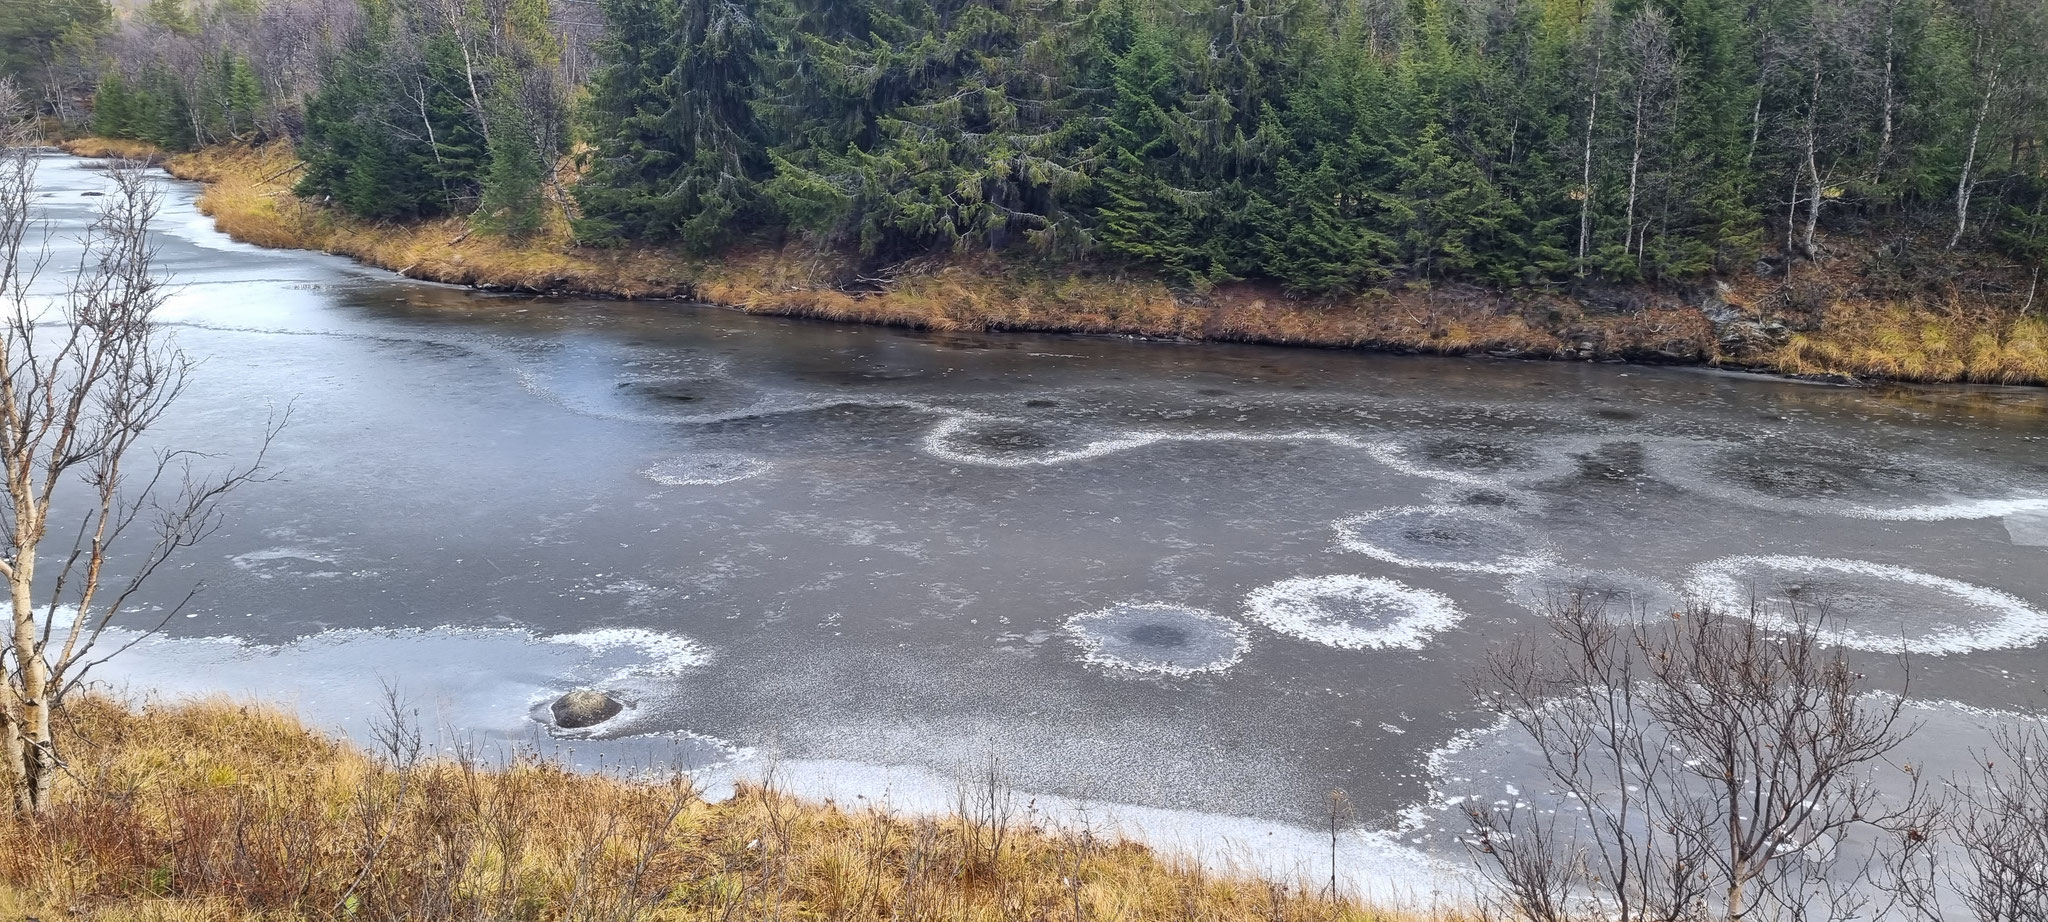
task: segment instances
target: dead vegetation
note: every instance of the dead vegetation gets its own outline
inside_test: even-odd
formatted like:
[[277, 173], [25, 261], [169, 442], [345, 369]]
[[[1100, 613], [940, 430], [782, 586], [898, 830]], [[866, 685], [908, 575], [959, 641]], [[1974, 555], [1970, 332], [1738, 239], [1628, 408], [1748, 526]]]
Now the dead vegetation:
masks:
[[108, 699], [79, 697], [65, 711], [74, 744], [71, 768], [47, 816], [0, 823], [0, 912], [43, 919], [688, 920], [1196, 920], [1222, 922], [1398, 919], [1320, 895], [1316, 882], [1285, 884], [1210, 874], [1113, 837], [1036, 829], [996, 786], [971, 787], [952, 817], [914, 817], [807, 802], [756, 784], [721, 802], [706, 802], [682, 775], [644, 780], [578, 773], [530, 756], [492, 767], [478, 752], [430, 757], [404, 715], [386, 719], [377, 756], [309, 731], [281, 712], [219, 700], [131, 709]]

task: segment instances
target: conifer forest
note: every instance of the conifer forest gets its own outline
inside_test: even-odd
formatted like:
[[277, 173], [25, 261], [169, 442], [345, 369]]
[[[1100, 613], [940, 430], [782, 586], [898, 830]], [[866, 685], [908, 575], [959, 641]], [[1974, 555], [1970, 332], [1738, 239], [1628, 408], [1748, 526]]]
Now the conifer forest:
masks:
[[1271, 281], [1300, 296], [1346, 295], [1386, 284], [1452, 280], [1504, 289], [1601, 281], [1683, 284], [1737, 269], [1780, 267], [1824, 256], [1830, 239], [1860, 241], [1901, 273], [1937, 273], [1959, 251], [2037, 274], [2048, 248], [2048, 5], [2038, 0], [510, 0], [157, 0], [117, 9], [100, 0], [8, 0], [0, 63], [32, 86], [53, 123], [178, 150], [232, 141], [292, 139], [306, 165], [295, 191], [369, 219], [469, 216], [480, 232], [529, 236], [559, 214], [583, 247], [674, 246], [705, 254], [748, 245], [825, 247], [876, 268], [932, 254], [989, 253], [1008, 259], [1141, 267], [1189, 290], [1238, 279]]

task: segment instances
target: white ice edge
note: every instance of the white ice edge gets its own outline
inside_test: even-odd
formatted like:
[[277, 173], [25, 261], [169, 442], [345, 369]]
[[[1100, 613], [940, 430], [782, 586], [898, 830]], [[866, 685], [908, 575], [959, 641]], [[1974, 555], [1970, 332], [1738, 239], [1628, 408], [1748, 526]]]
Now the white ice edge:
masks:
[[[1244, 816], [1129, 805], [1080, 797], [1018, 791], [1013, 795], [1021, 824], [1141, 843], [1164, 855], [1186, 859], [1213, 873], [1255, 876], [1278, 882], [1326, 888], [1331, 875], [1330, 832]], [[856, 809], [869, 807], [895, 814], [937, 816], [955, 812], [970, 784], [924, 768], [837, 760], [752, 760], [732, 763], [732, 774], [721, 781], [771, 779], [778, 789], [805, 798]], [[1478, 890], [1472, 870], [1400, 842], [1391, 830], [1349, 830], [1338, 839], [1336, 870], [1341, 889], [1371, 904], [1419, 909], [1469, 907]]]
[[[1457, 625], [1465, 615], [1447, 595], [1382, 578], [1350, 575], [1330, 575], [1287, 579], [1261, 587], [1249, 594], [1244, 603], [1249, 616], [1279, 633], [1341, 649], [1422, 649], [1433, 635]], [[1337, 621], [1329, 610], [1317, 604], [1317, 599], [1346, 599], [1404, 612], [1381, 627], [1369, 628]]]
[[[1739, 575], [1743, 570], [1764, 568], [1801, 573], [1830, 573], [1863, 576], [1926, 588], [1949, 595], [1969, 607], [1996, 617], [1978, 628], [1950, 631], [1912, 640], [1893, 635], [1848, 628], [1825, 629], [1821, 636], [1824, 641], [1857, 650], [1941, 655], [2034, 646], [2048, 639], [2048, 613], [2007, 592], [1902, 567], [1847, 559], [1781, 555], [1729, 556], [1695, 566], [1687, 585], [1688, 593], [1699, 600], [1718, 603], [1739, 614], [1751, 614], [1752, 586]], [[1753, 613], [1766, 626], [1780, 630], [1788, 626], [1784, 616], [1767, 608]]]
[[[1538, 544], [1539, 536], [1529, 529], [1503, 516], [1480, 508], [1436, 505], [1392, 507], [1346, 517], [1333, 523], [1340, 547], [1389, 563], [1410, 568], [1451, 570], [1508, 575], [1524, 574], [1555, 565], [1558, 559], [1555, 554]], [[1356, 526], [1385, 519], [1411, 515], [1439, 515], [1478, 522], [1510, 532], [1529, 541], [1532, 546], [1524, 553], [1500, 553], [1488, 560], [1449, 561], [1445, 560], [1426, 560], [1408, 556], [1359, 535]]]

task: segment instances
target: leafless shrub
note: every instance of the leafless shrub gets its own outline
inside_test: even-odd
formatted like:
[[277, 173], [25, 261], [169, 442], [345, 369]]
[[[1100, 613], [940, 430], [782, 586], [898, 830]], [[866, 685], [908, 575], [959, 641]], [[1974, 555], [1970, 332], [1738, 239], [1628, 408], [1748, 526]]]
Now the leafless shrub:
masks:
[[1963, 812], [1955, 831], [1966, 855], [1955, 882], [1963, 902], [1978, 922], [2048, 922], [2048, 729], [2038, 721], [2007, 728], [1999, 733], [1995, 751], [1980, 756], [1980, 780], [1962, 789]]
[[1551, 815], [1527, 806], [1472, 808], [1472, 850], [1495, 895], [1490, 914], [1547, 922], [1607, 915], [1626, 922], [1678, 922], [1711, 919], [1846, 917], [1869, 901], [1876, 858], [1840, 847], [1851, 834], [1889, 839], [1921, 808], [1925, 796], [1917, 780], [1893, 799], [1880, 798], [1870, 780], [1910, 733], [1901, 696], [1875, 697], [1843, 654], [1820, 643], [1825, 612], [1798, 606], [1765, 628], [1755, 619], [1697, 606], [1664, 621], [1620, 617], [1598, 596], [1571, 592], [1549, 601], [1547, 635], [1493, 655], [1480, 682], [1481, 701], [1534, 744], [1544, 778], [1568, 806]]

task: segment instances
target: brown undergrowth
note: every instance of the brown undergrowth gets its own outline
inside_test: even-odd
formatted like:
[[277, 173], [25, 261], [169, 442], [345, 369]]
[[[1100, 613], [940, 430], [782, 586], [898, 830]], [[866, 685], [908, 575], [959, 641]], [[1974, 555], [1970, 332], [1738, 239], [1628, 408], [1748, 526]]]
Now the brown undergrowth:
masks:
[[0, 819], [0, 911], [14, 918], [116, 920], [630, 920], [1145, 920], [1347, 922], [1403, 918], [1320, 897], [1313, 886], [1211, 874], [1114, 838], [1030, 827], [1012, 810], [967, 807], [947, 817], [912, 817], [803, 801], [756, 784], [719, 803], [700, 799], [683, 776], [638, 780], [573, 772], [531, 757], [493, 768], [473, 759], [423, 756], [401, 728], [379, 757], [310, 731], [279, 711], [220, 700], [131, 708], [106, 698], [75, 699], [64, 713], [72, 741], [69, 774], [51, 813], [39, 822]]
[[[756, 313], [933, 329], [1070, 332], [1434, 353], [1712, 364], [1799, 375], [1929, 382], [2048, 384], [2048, 296], [2021, 302], [2010, 272], [1976, 267], [1977, 286], [1966, 291], [1948, 264], [1919, 267], [1939, 284], [1901, 282], [1898, 260], [1852, 249], [1791, 276], [1745, 273], [1720, 280], [1712, 297], [1638, 287], [1575, 296], [1551, 289], [1498, 292], [1470, 286], [1409, 284], [1339, 299], [1300, 299], [1267, 285], [1232, 282], [1201, 293], [1175, 291], [1151, 276], [1094, 266], [1045, 266], [979, 256], [926, 260], [866, 279], [839, 258], [802, 247], [739, 249], [711, 261], [660, 248], [597, 250], [575, 246], [562, 220], [525, 242], [476, 233], [461, 219], [396, 224], [360, 220], [290, 194], [300, 164], [287, 144], [225, 146], [169, 157], [164, 164], [175, 175], [209, 184], [199, 206], [230, 236], [259, 245], [325, 250], [421, 279], [499, 289], [639, 298], [689, 298]], [[148, 154], [130, 143], [85, 138], [64, 145], [87, 156]], [[1987, 279], [2003, 287], [2002, 295], [1986, 295]]]

